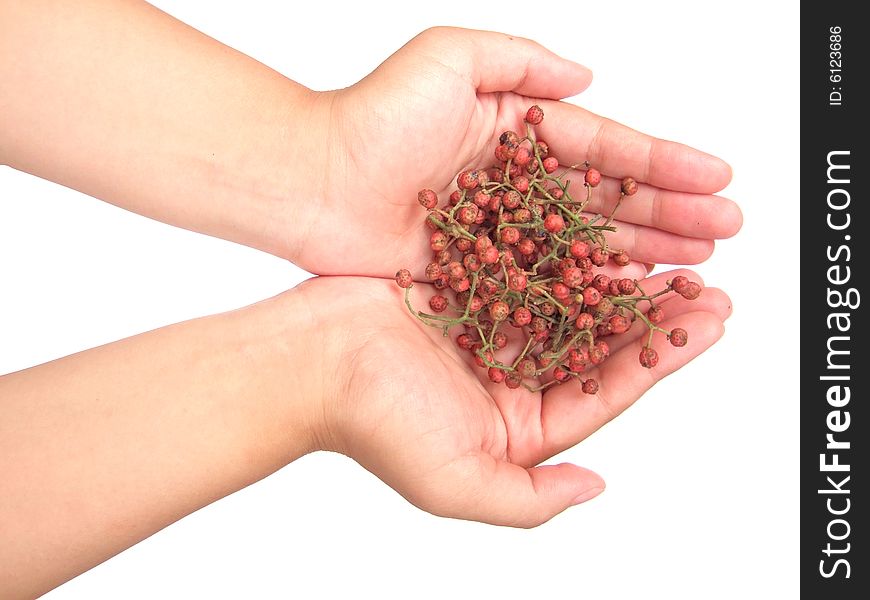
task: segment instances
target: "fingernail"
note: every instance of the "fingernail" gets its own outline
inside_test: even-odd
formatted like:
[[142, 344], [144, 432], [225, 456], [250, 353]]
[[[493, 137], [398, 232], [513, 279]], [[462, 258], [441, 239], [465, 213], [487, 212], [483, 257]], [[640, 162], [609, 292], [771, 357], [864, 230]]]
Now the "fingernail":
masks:
[[580, 494], [571, 502], [571, 506], [574, 506], [589, 500], [595, 497], [605, 490], [603, 487], [593, 487], [586, 490]]

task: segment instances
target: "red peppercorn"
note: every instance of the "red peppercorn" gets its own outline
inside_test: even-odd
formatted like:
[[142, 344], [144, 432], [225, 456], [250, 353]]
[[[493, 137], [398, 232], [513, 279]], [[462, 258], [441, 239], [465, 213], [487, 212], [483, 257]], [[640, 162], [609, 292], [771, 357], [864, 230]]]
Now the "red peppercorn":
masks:
[[651, 347], [644, 347], [641, 351], [639, 357], [639, 361], [642, 366], [646, 368], [652, 368], [656, 366], [659, 358], [657, 352]]
[[422, 189], [418, 194], [418, 201], [422, 206], [428, 210], [432, 210], [436, 207], [438, 202], [438, 198], [436, 194], [433, 190], [429, 189]]
[[510, 389], [516, 389], [520, 387], [522, 383], [522, 378], [517, 372], [513, 371], [507, 374], [504, 380], [504, 384]]
[[480, 212], [477, 206], [472, 204], [460, 208], [457, 215], [457, 220], [464, 225], [469, 225], [474, 224]]
[[436, 231], [431, 234], [430, 239], [430, 247], [433, 251], [438, 252], [446, 248], [449, 240], [447, 236], [444, 232], [440, 231]]
[[479, 184], [480, 172], [476, 170], [462, 171], [457, 177], [457, 185], [460, 189], [469, 190], [476, 188]]
[[521, 236], [519, 229], [512, 227], [506, 227], [500, 231], [500, 238], [503, 243], [512, 245], [517, 244]]
[[699, 297], [702, 288], [698, 283], [690, 281], [683, 289], [679, 292], [682, 297], [688, 300], [693, 300]]
[[558, 366], [553, 369], [553, 376], [555, 380], [561, 383], [568, 381], [571, 377], [570, 372], [561, 366]]
[[620, 250], [612, 255], [613, 262], [619, 266], [623, 267], [628, 265], [631, 261], [629, 254], [625, 250]]
[[474, 343], [472, 336], [466, 333], [459, 335], [456, 339], [456, 343], [459, 348], [465, 350], [470, 350]]
[[601, 180], [601, 174], [598, 170], [593, 168], [589, 168], [586, 172], [584, 179], [586, 184], [593, 188], [598, 186]]
[[500, 300], [495, 302], [490, 306], [489, 313], [493, 320], [497, 322], [507, 319], [510, 313], [510, 306], [505, 302]]
[[446, 266], [445, 272], [447, 272], [451, 279], [461, 279], [467, 276], [467, 271], [461, 263], [457, 261], [450, 261]]
[[548, 232], [553, 233], [558, 233], [565, 229], [565, 224], [564, 220], [560, 215], [556, 214], [549, 214], [544, 220], [544, 227]]
[[569, 247], [569, 253], [575, 258], [580, 259], [588, 257], [590, 253], [590, 247], [588, 243], [578, 239], [574, 239], [571, 243]]
[[528, 178], [524, 176], [520, 176], [512, 179], [512, 184], [520, 194], [525, 194], [528, 192], [530, 185]]
[[593, 264], [600, 267], [605, 265], [609, 257], [609, 253], [605, 250], [599, 247], [595, 247], [591, 253], [590, 258]]
[[485, 248], [483, 252], [477, 254], [481, 262], [486, 265], [489, 265], [497, 263], [499, 259], [499, 254], [498, 249], [493, 246], [488, 246], [490, 247]]
[[[532, 154], [529, 149], [522, 145], [518, 150], [516, 155], [513, 160], [514, 165], [518, 168], [524, 167], [530, 163], [532, 159]], [[512, 178], [514, 173], [511, 173]]]
[[590, 378], [583, 381], [582, 386], [582, 391], [587, 394], [592, 395], [596, 394], [599, 389], [599, 383], [594, 378]]
[[602, 299], [601, 293], [596, 288], [592, 287], [587, 287], [582, 291], [583, 301], [587, 306], [594, 306], [600, 303]]
[[575, 322], [575, 327], [579, 330], [591, 329], [595, 324], [595, 319], [590, 313], [586, 312], [581, 312], [578, 316]]
[[397, 283], [400, 288], [410, 288], [413, 282], [411, 274], [408, 269], [401, 269], [395, 274], [395, 279]]
[[687, 341], [688, 335], [686, 330], [681, 328], [675, 328], [671, 330], [669, 336], [669, 340], [672, 345], [676, 347], [682, 347], [686, 345]]
[[610, 284], [611, 282], [611, 278], [605, 274], [602, 273], [595, 276], [592, 282], [592, 286], [599, 290], [603, 294], [608, 293]]
[[470, 280], [466, 277], [459, 279], [451, 279], [449, 285], [451, 289], [458, 293], [464, 292], [470, 288]]
[[488, 350], [481, 353], [479, 349], [475, 349], [474, 354], [474, 361], [477, 366], [483, 368], [487, 367], [487, 362], [492, 363], [494, 359], [492, 352]]
[[436, 262], [432, 262], [427, 265], [425, 272], [425, 274], [428, 280], [433, 281], [437, 279], [442, 274], [442, 270], [441, 265]]
[[513, 319], [515, 326], [522, 327], [530, 324], [533, 316], [530, 310], [524, 307], [518, 307], [513, 314]]
[[527, 278], [524, 274], [520, 273], [517, 273], [509, 275], [508, 280], [508, 288], [513, 291], [522, 292], [528, 287]]
[[648, 311], [646, 315], [648, 320], [652, 323], [655, 324], [661, 323], [664, 319], [665, 315], [663, 309], [658, 306], [652, 306]]
[[498, 350], [505, 348], [508, 342], [507, 335], [502, 332], [498, 331], [493, 334], [493, 346]]
[[517, 208], [513, 213], [513, 221], [516, 223], [527, 223], [531, 221], [532, 217], [531, 211], [525, 208]]
[[505, 193], [502, 199], [502, 203], [504, 207], [510, 210], [514, 210], [520, 206], [522, 202], [522, 197], [518, 191], [514, 190], [510, 190]]
[[543, 119], [544, 115], [543, 111], [538, 105], [534, 105], [528, 109], [525, 119], [525, 121], [532, 125], [537, 125], [541, 123]]
[[563, 281], [569, 288], [578, 288], [582, 286], [583, 282], [583, 273], [581, 269], [577, 267], [569, 267], [563, 271], [562, 276]]
[[631, 295], [635, 293], [636, 289], [636, 283], [634, 280], [627, 278], [623, 278], [618, 281], [618, 290], [620, 294], [625, 295]]
[[631, 196], [635, 194], [638, 190], [638, 184], [632, 177], [627, 177], [622, 180], [621, 187], [621, 192], [627, 196]]
[[571, 292], [569, 287], [563, 283], [557, 282], [552, 285], [552, 294], [555, 299], [563, 303], [571, 296]]
[[502, 383], [505, 379], [506, 375], [506, 371], [497, 367], [489, 367], [487, 373], [490, 381], [497, 384]]
[[620, 315], [615, 315], [609, 318], [609, 323], [610, 327], [613, 334], [621, 334], [626, 332], [631, 328], [631, 323], [627, 317]]
[[436, 313], [440, 313], [444, 311], [448, 306], [448, 300], [445, 296], [441, 295], [435, 295], [430, 298], [429, 303], [431, 310]]

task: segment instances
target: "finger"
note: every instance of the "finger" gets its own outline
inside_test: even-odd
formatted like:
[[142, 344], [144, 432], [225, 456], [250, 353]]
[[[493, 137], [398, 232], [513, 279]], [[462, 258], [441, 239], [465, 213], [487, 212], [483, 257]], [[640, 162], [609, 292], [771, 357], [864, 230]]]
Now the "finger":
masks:
[[[699, 283], [703, 289], [704, 283], [703, 278], [696, 272], [690, 269], [679, 268], [652, 275], [638, 281], [639, 286], [649, 295], [656, 293], [668, 287], [670, 281], [677, 276], [685, 276], [691, 281]], [[673, 293], [658, 297], [653, 301], [658, 305], [678, 295]], [[636, 306], [645, 313], [649, 307], [649, 303], [645, 301], [640, 301]]]
[[603, 232], [611, 249], [625, 250], [634, 261], [673, 264], [697, 264], [705, 261], [713, 252], [715, 245], [714, 240], [686, 237], [651, 227], [620, 222], [616, 224], [617, 230], [613, 232]]
[[707, 194], [715, 193], [725, 187], [731, 179], [731, 170], [728, 164], [718, 158], [685, 145], [652, 137], [568, 103], [545, 101], [542, 105], [545, 115], [544, 121], [536, 128], [539, 137], [547, 141], [554, 155], [566, 164], [580, 164], [587, 161], [604, 175], [620, 179], [629, 175], [640, 182], [671, 190]]
[[[639, 280], [639, 284], [647, 294], [653, 294], [668, 287], [670, 280], [677, 276], [685, 276], [690, 280], [699, 283], [703, 289], [702, 294], [696, 300], [690, 301], [684, 299], [674, 292], [667, 293], [654, 299], [656, 306], [664, 310], [665, 318], [671, 318], [679, 314], [696, 311], [706, 311], [718, 315], [724, 321], [731, 315], [731, 300], [723, 291], [713, 292], [708, 292], [711, 288], [704, 287], [704, 280], [699, 274], [689, 269], [676, 269], [665, 272], [656, 274]], [[627, 345], [648, 332], [648, 326], [639, 318], [626, 333], [607, 337], [606, 341], [612, 353]], [[636, 306], [641, 312], [646, 313], [650, 307], [650, 303], [646, 301], [639, 301]], [[676, 306], [683, 306], [685, 310], [676, 310]]]
[[650, 370], [639, 365], [638, 355], [646, 339], [638, 339], [610, 356], [600, 367], [589, 373], [600, 382], [600, 392], [595, 395], [586, 395], [579, 390], [579, 382], [574, 381], [552, 388], [545, 393], [542, 402], [543, 441], [540, 460], [544, 460], [580, 442], [621, 413], [657, 382], [679, 369], [713, 345], [724, 333], [724, 324], [718, 316], [710, 312], [694, 311], [666, 320], [662, 325], [666, 330], [681, 326], [690, 333], [686, 347], [676, 348], [659, 339], [656, 347], [659, 353], [659, 363]]
[[[736, 202], [720, 196], [671, 191], [640, 183], [636, 195], [623, 198], [615, 217], [621, 222], [627, 222], [654, 228], [689, 237], [711, 239], [724, 239], [732, 236], [740, 230], [743, 220], [742, 213]], [[591, 201], [586, 208], [588, 212], [611, 215], [620, 196], [621, 179], [604, 177], [598, 187], [593, 190]], [[572, 182], [568, 189], [575, 199], [587, 197], [583, 183], [585, 171], [569, 171], [564, 178]]]
[[559, 99], [575, 95], [587, 88], [592, 78], [591, 71], [578, 63], [562, 58], [535, 42], [527, 39], [495, 32], [447, 27], [435, 27], [422, 33], [412, 42], [427, 54], [432, 55], [464, 77], [468, 77], [479, 92], [500, 92], [513, 91], [522, 95], [553, 99]]
[[609, 261], [602, 267], [596, 269], [596, 274], [602, 273], [612, 278], [627, 278], [641, 280], [647, 276], [648, 272], [644, 263], [632, 260], [629, 264], [623, 267]]
[[[699, 298], [690, 301], [676, 294], [669, 294], [665, 300], [656, 305], [664, 311], [666, 320], [674, 319], [686, 313], [698, 311], [708, 312], [714, 314], [723, 322], [731, 317], [732, 305], [730, 297], [720, 288], [706, 287]], [[615, 353], [624, 347], [648, 335], [648, 326], [641, 320], [637, 320], [626, 333], [607, 337], [606, 340], [610, 349], [611, 353]]]
[[[589, 470], [569, 463], [524, 468], [481, 452], [452, 463], [443, 470], [442, 499], [433, 506], [421, 505], [424, 509], [442, 516], [472, 520], [493, 524], [528, 528], [540, 525], [569, 507], [593, 498], [606, 487], [600, 476]], [[461, 494], [443, 495], [445, 489], [463, 490]]]

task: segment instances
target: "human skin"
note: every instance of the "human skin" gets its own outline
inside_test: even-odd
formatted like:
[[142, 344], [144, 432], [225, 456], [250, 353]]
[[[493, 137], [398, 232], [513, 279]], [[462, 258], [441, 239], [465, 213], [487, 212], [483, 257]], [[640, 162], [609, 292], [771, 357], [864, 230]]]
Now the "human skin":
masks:
[[[714, 240], [735, 234], [743, 218], [734, 202], [714, 195], [728, 183], [731, 169], [721, 160], [686, 146], [649, 137], [557, 99], [580, 93], [592, 81], [589, 69], [554, 55], [535, 42], [498, 33], [445, 28], [427, 29], [360, 82], [340, 91], [314, 92], [204, 35], [146, 3], [132, 0], [0, 2], [0, 162], [162, 221], [255, 247], [285, 258], [316, 274], [390, 276], [402, 265], [420, 277], [429, 257], [416, 193], [425, 186], [445, 193], [460, 169], [490, 164], [497, 137], [505, 128], [523, 132], [521, 118], [528, 106], [537, 101], [546, 113], [539, 131], [563, 165], [590, 162], [605, 175], [601, 197], [615, 199], [618, 180], [628, 175], [643, 183], [638, 193], [619, 210], [619, 230], [612, 242], [643, 263], [694, 264], [709, 257]], [[582, 173], [567, 177], [581, 183]]]
[[[712, 287], [693, 303], [672, 294], [661, 304], [668, 316], [663, 328], [682, 327], [690, 331], [688, 346], [675, 349], [658, 337], [659, 365], [648, 371], [636, 363], [644, 338], [642, 324], [611, 341], [612, 357], [588, 374], [602, 382], [598, 395], [582, 394], [576, 381], [535, 393], [493, 385], [451, 339], [418, 321], [403, 307], [402, 292], [392, 281], [373, 278], [321, 277], [309, 281], [284, 294], [243, 309], [159, 329], [0, 378], [0, 582], [5, 598], [30, 597], [47, 591], [188, 514], [271, 473], [310, 451], [331, 450], [350, 456], [420, 508], [437, 515], [521, 527], [537, 526], [570, 506], [592, 498], [604, 489], [604, 481], [590, 470], [567, 463], [539, 466], [541, 462], [581, 441], [627, 408], [658, 380], [683, 366], [718, 339], [731, 309], [727, 295]], [[417, 285], [411, 296], [422, 304], [429, 286]], [[652, 276], [649, 289], [659, 288], [670, 274]]]
[[[726, 295], [710, 287], [695, 304], [669, 298], [665, 327], [682, 326], [690, 332], [689, 346], [678, 350], [662, 344], [657, 368], [641, 369], [636, 360], [637, 331], [621, 336], [608, 363], [590, 374], [602, 382], [597, 396], [583, 396], [572, 382], [538, 395], [487, 383], [453, 343], [408, 315], [395, 284], [382, 279], [403, 265], [419, 276], [430, 258], [416, 193], [423, 186], [446, 192], [459, 169], [489, 162], [495, 138], [504, 129], [521, 129], [520, 117], [532, 101], [547, 113], [540, 132], [564, 164], [590, 161], [606, 175], [601, 189], [612, 192], [624, 174], [642, 181], [638, 194], [620, 208], [619, 232], [611, 241], [639, 260], [622, 271], [624, 277], [645, 275], [642, 263], [694, 263], [707, 258], [715, 239], [735, 234], [742, 218], [734, 202], [714, 195], [728, 183], [731, 170], [722, 161], [688, 147], [651, 138], [557, 100], [582, 91], [591, 81], [588, 69], [555, 56], [533, 42], [496, 33], [437, 28], [420, 34], [363, 81], [342, 91], [313, 92], [142, 2], [130, 0], [0, 2], [0, 163], [61, 183], [145, 216], [271, 252], [318, 274], [354, 277], [324, 277], [247, 309], [161, 329], [0, 378], [0, 587], [12, 597], [42, 593], [176, 520], [318, 448], [345, 452], [421, 508], [436, 514], [506, 525], [533, 526], [604, 489], [600, 476], [574, 465], [535, 466], [581, 440], [622, 411], [661, 377], [680, 367], [718, 339], [731, 307]], [[426, 286], [418, 283], [413, 296], [422, 307]]]

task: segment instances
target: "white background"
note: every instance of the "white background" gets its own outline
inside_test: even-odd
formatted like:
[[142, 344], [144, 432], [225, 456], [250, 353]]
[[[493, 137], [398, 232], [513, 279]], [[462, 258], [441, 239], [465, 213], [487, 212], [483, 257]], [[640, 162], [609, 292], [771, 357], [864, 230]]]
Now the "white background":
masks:
[[[694, 145], [731, 162], [735, 180], [723, 193], [742, 204], [746, 224], [738, 237], [719, 243], [714, 258], [697, 268], [709, 284], [728, 289], [736, 306], [722, 342], [685, 369], [659, 385], [619, 419], [559, 458], [594, 468], [609, 482], [606, 493], [534, 530], [515, 530], [437, 518], [418, 510], [348, 458], [323, 453], [307, 456], [263, 481], [199, 511], [47, 595], [52, 600], [120, 598], [533, 598], [796, 598], [798, 594], [798, 230], [799, 184], [798, 8], [787, 2], [494, 2], [360, 3], [316, 2], [160, 0], [155, 5], [315, 90], [344, 87], [358, 80], [418, 32], [437, 23], [492, 29], [532, 38], [594, 69], [593, 86], [572, 101], [652, 134]], [[0, 373], [12, 371], [173, 322], [243, 306], [291, 287], [309, 275], [270, 255], [157, 223], [7, 168], [0, 168]]]

